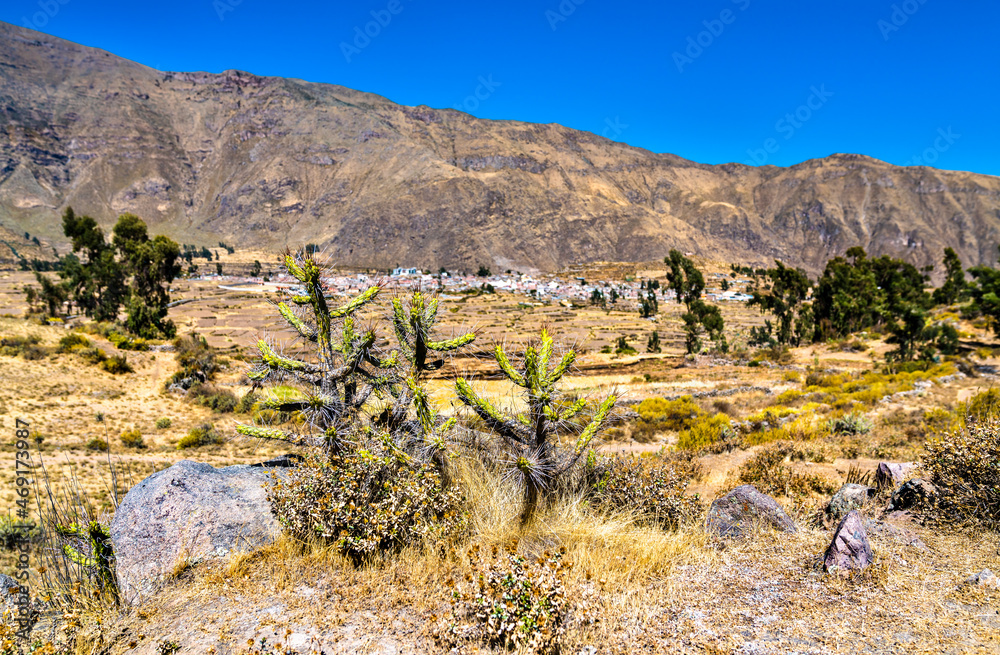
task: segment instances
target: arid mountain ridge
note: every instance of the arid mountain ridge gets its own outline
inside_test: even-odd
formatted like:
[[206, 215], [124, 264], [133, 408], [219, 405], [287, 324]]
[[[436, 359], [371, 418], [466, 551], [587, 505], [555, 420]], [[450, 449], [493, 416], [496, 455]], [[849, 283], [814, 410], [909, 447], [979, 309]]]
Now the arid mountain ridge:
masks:
[[1000, 233], [1000, 177], [889, 164], [861, 155], [838, 154], [789, 167], [698, 164], [670, 154], [658, 154], [558, 125], [482, 120], [454, 110], [401, 106], [382, 97], [337, 86], [230, 71], [219, 74], [160, 72], [105, 52], [0, 22], [0, 226], [19, 236], [26, 231], [57, 243], [62, 242], [59, 215], [67, 205], [110, 226], [118, 214], [129, 210], [142, 216], [154, 231], [185, 242], [212, 245], [219, 239], [243, 247], [279, 248], [317, 243], [340, 265], [380, 267], [402, 266], [553, 270], [580, 261], [654, 261], [674, 247], [713, 259], [761, 265], [777, 258], [816, 274], [827, 259], [857, 245], [919, 264], [939, 264], [943, 247], [954, 247], [967, 265], [995, 262]]

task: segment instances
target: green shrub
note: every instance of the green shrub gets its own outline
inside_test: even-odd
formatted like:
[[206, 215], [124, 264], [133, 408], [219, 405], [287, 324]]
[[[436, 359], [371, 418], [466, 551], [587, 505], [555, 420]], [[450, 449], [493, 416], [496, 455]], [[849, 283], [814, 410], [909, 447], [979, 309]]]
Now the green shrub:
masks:
[[126, 356], [122, 355], [115, 355], [103, 361], [100, 365], [103, 370], [113, 374], [122, 374], [129, 373], [133, 371], [132, 367], [128, 364]]
[[501, 557], [494, 550], [492, 562], [484, 563], [476, 544], [468, 551], [472, 574], [453, 591], [451, 615], [443, 629], [436, 630], [436, 636], [442, 644], [453, 652], [458, 652], [461, 644], [471, 642], [529, 653], [552, 654], [561, 652], [568, 606], [563, 580], [570, 567], [563, 559], [565, 547], [556, 552], [546, 551], [532, 562], [517, 553], [515, 544]]
[[87, 449], [95, 451], [106, 451], [108, 448], [108, 444], [105, 440], [98, 437], [94, 437], [87, 442], [86, 447]]
[[183, 437], [178, 441], [177, 449], [185, 449], [211, 445], [215, 445], [223, 443], [223, 438], [216, 431], [213, 425], [206, 424], [192, 429]]
[[102, 349], [95, 347], [79, 350], [78, 354], [85, 362], [96, 365], [101, 364], [107, 360], [107, 356]]
[[223, 413], [233, 412], [237, 408], [239, 401], [233, 393], [226, 389], [220, 389], [211, 384], [196, 384], [189, 389], [188, 396], [192, 401], [209, 408], [216, 412]]
[[840, 435], [857, 435], [866, 434], [871, 431], [873, 426], [872, 421], [863, 414], [857, 413], [851, 413], [843, 416], [831, 419], [827, 423], [827, 428], [831, 434]]
[[974, 420], [981, 422], [989, 421], [1000, 416], [1000, 389], [991, 388], [986, 391], [977, 394], [967, 401], [962, 409], [965, 415]]
[[26, 528], [23, 523], [12, 516], [8, 514], [0, 517], [0, 548], [6, 551], [13, 551], [26, 541], [32, 543], [41, 541], [44, 535], [42, 529], [38, 526]]
[[702, 416], [695, 420], [688, 429], [681, 432], [678, 436], [678, 448], [689, 450], [699, 450], [710, 446], [718, 441], [731, 430], [731, 420], [725, 413], [718, 413], [712, 416]]
[[615, 349], [615, 354], [626, 355], [634, 355], [637, 351], [628, 344], [625, 337], [624, 336], [617, 338]]
[[699, 470], [690, 458], [679, 458], [669, 461], [657, 458], [620, 457], [616, 456], [599, 464], [591, 490], [592, 505], [600, 511], [632, 512], [655, 524], [667, 529], [672, 529], [695, 518], [700, 512], [699, 497], [686, 495], [687, 487]]
[[938, 491], [934, 506], [926, 509], [939, 521], [967, 528], [981, 527], [991, 530], [1000, 530], [1000, 422], [995, 419], [983, 423], [970, 425], [967, 429], [960, 429], [926, 444], [926, 453], [922, 459], [922, 468], [929, 473], [929, 479]]
[[176, 338], [173, 343], [176, 350], [175, 358], [180, 367], [170, 380], [169, 384], [175, 383], [187, 378], [193, 378], [202, 381], [211, 381], [220, 368], [214, 351], [203, 337], [193, 334], [186, 338], [182, 337]]
[[133, 337], [117, 332], [109, 332], [108, 338], [118, 349], [136, 351], [148, 351], [149, 347], [148, 343], [145, 339], [138, 337]]
[[6, 337], [0, 338], [0, 355], [15, 357], [19, 356], [27, 360], [36, 360], [44, 358], [49, 354], [50, 350], [44, 346], [40, 345], [40, 338], [35, 335], [28, 335], [24, 337]]
[[380, 440], [373, 439], [362, 447], [331, 456], [328, 463], [312, 457], [293, 469], [286, 480], [280, 480], [270, 487], [269, 495], [274, 515], [291, 534], [302, 539], [316, 537], [329, 542], [340, 552], [358, 561], [430, 539], [447, 539], [464, 531], [467, 525], [467, 515], [461, 510], [462, 498], [458, 489], [444, 487], [440, 474], [433, 466], [398, 457], [398, 451]]
[[141, 449], [146, 447], [141, 433], [137, 428], [133, 427], [133, 428], [126, 430], [120, 435], [120, 439], [123, 446], [127, 448]]
[[170, 428], [172, 424], [172, 420], [166, 417], [162, 417], [156, 420], [155, 427], [158, 429], [166, 429]]
[[255, 405], [259, 399], [258, 395], [252, 391], [243, 395], [240, 399], [235, 409], [235, 412], [243, 414], [252, 413]]
[[57, 351], [63, 353], [68, 353], [91, 347], [91, 341], [80, 333], [74, 332], [60, 339]]
[[662, 398], [650, 398], [642, 401], [637, 408], [641, 420], [656, 424], [663, 429], [678, 431], [689, 428], [694, 421], [704, 414], [703, 410], [695, 403], [692, 396], [688, 395], [677, 399], [668, 401]]

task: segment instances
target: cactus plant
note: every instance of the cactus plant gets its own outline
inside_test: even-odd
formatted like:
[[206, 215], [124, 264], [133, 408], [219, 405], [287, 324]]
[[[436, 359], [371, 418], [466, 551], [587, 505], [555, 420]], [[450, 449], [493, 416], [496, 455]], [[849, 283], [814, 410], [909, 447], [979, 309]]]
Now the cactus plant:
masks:
[[553, 488], [552, 483], [576, 464], [610, 416], [617, 398], [617, 393], [611, 393], [598, 407], [571, 449], [560, 449], [556, 442], [559, 431], [571, 419], [585, 409], [587, 402], [581, 398], [563, 409], [558, 403], [559, 393], [556, 386], [575, 360], [576, 351], [569, 349], [554, 366], [550, 367], [553, 350], [553, 338], [543, 328], [537, 343], [527, 347], [519, 369], [513, 365], [502, 344], [495, 345], [494, 357], [500, 370], [509, 381], [522, 389], [527, 411], [523, 413], [505, 413], [488, 400], [476, 394], [469, 382], [461, 377], [455, 382], [458, 398], [474, 412], [499, 439], [499, 444], [505, 452], [510, 474], [521, 478], [524, 488], [524, 506], [522, 522], [530, 521], [546, 491]]
[[63, 544], [63, 551], [70, 560], [91, 572], [97, 579], [102, 589], [108, 591], [116, 603], [118, 599], [118, 589], [115, 574], [113, 547], [109, 527], [97, 521], [91, 520], [85, 524], [75, 523], [67, 525], [57, 524], [54, 528], [58, 535], [76, 542], [86, 542], [87, 552], [83, 552], [72, 543]]

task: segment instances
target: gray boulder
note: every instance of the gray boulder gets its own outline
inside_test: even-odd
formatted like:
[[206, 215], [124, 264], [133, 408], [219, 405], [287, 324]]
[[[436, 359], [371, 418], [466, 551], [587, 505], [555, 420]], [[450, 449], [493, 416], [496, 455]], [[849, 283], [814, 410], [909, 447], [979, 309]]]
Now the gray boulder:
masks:
[[741, 537], [751, 532], [755, 524], [761, 524], [782, 532], [791, 533], [797, 531], [793, 521], [773, 498], [761, 493], [753, 485], [742, 485], [724, 496], [715, 500], [711, 505], [706, 523], [707, 531], [723, 537]]
[[861, 515], [857, 510], [851, 510], [842, 520], [835, 531], [833, 538], [824, 556], [824, 569], [829, 572], [846, 572], [852, 570], [862, 570], [871, 564], [874, 559], [873, 552], [869, 543]]
[[209, 557], [223, 557], [233, 551], [253, 549], [270, 542], [280, 533], [280, 526], [271, 513], [266, 487], [271, 481], [272, 467], [231, 466], [217, 469], [207, 464], [185, 460], [150, 476], [129, 491], [116, 511], [111, 527], [119, 586], [124, 600], [135, 602], [152, 594], [158, 585], [171, 576], [180, 561], [197, 562]]
[[911, 472], [916, 469], [916, 464], [912, 463], [895, 463], [881, 462], [876, 469], [875, 476], [875, 485], [880, 488], [889, 487], [894, 488], [903, 483], [906, 476]]
[[887, 511], [898, 511], [921, 507], [933, 503], [937, 495], [937, 488], [927, 480], [916, 478], [908, 481], [893, 493]]
[[852, 483], [845, 483], [833, 496], [826, 509], [827, 515], [835, 519], [839, 519], [852, 510], [859, 509], [871, 498], [878, 492], [874, 488]]
[[966, 581], [967, 584], [974, 586], [996, 588], [1000, 588], [1000, 579], [989, 569], [984, 569], [984, 570], [974, 575], [969, 577]]

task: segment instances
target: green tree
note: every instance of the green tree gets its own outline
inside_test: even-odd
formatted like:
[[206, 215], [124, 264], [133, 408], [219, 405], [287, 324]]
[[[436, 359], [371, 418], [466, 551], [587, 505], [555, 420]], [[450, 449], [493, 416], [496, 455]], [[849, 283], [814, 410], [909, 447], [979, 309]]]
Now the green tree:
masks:
[[[766, 291], [754, 291], [752, 299], [748, 302], [748, 306], [759, 306], [761, 313], [770, 312], [777, 322], [777, 330], [774, 336], [776, 343], [798, 345], [806, 335], [807, 330], [811, 327], [811, 318], [809, 306], [804, 304], [812, 285], [804, 270], [787, 267], [780, 261], [775, 260], [775, 267], [767, 270], [764, 274], [768, 284]], [[771, 324], [769, 320], [765, 325], [766, 337], [771, 338]]]
[[968, 298], [969, 292], [964, 270], [960, 258], [952, 248], [948, 247], [944, 249], [944, 267], [947, 275], [942, 285], [933, 292], [933, 301], [939, 305], [949, 305], [964, 301]]
[[661, 351], [660, 341], [658, 331], [654, 330], [648, 339], [647, 344], [647, 352], [652, 353], [660, 353]]
[[120, 216], [113, 230], [112, 245], [116, 252], [124, 274], [130, 281], [129, 285], [131, 293], [127, 302], [127, 314], [126, 326], [131, 333], [147, 338], [153, 338], [161, 334], [171, 337], [177, 332], [172, 322], [166, 319], [169, 301], [169, 285], [181, 273], [179, 245], [161, 234], [150, 240], [146, 224], [137, 216], [127, 213]]
[[668, 287], [673, 290], [679, 303], [685, 304], [687, 310], [682, 316], [686, 350], [688, 354], [700, 351], [702, 346], [700, 334], [703, 327], [718, 348], [724, 352], [728, 349], [723, 333], [724, 323], [718, 307], [708, 305], [700, 299], [705, 286], [703, 274], [691, 261], [676, 250], [671, 250], [668, 257], [664, 260], [668, 267], [667, 278]]

